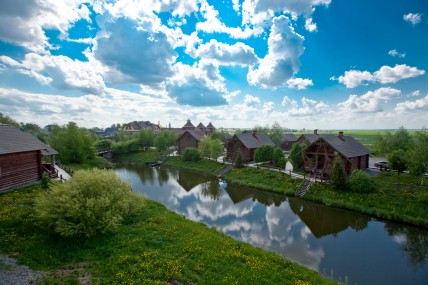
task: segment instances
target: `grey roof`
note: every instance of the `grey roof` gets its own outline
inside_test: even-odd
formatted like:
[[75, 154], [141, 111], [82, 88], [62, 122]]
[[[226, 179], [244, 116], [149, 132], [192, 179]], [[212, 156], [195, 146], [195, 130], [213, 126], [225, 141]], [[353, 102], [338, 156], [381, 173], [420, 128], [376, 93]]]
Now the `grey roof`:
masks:
[[197, 140], [200, 141], [202, 137], [204, 137], [206, 133], [204, 131], [196, 130], [187, 130], [182, 133], [181, 133], [177, 139], [177, 141], [181, 139], [180, 138], [186, 133], [188, 133], [192, 136]]
[[5, 154], [23, 152], [28, 151], [41, 150], [43, 155], [52, 155], [59, 153], [47, 145], [43, 143], [31, 134], [21, 131], [10, 125], [0, 125], [0, 154]]
[[194, 128], [194, 126], [191, 122], [189, 118], [186, 123], [183, 127], [184, 128], [190, 128], [190, 127]]
[[323, 139], [341, 154], [348, 158], [370, 154], [373, 153], [363, 145], [357, 141], [357, 140], [350, 136], [343, 136], [343, 140], [337, 136], [332, 134], [323, 134], [319, 135], [319, 139]]
[[309, 141], [309, 144], [311, 144], [315, 141], [321, 136], [317, 134], [302, 134], [299, 138], [298, 140], [303, 137], [304, 139]]
[[294, 134], [290, 133], [286, 134], [284, 134], [282, 140], [285, 141], [290, 142], [294, 142], [298, 140], [298, 139]]
[[200, 122], [197, 127], [197, 128], [202, 129], [203, 129], [206, 127]]
[[266, 135], [262, 133], [254, 133], [244, 132], [242, 133], [235, 134], [235, 135], [244, 145], [246, 147], [249, 149], [254, 149], [266, 144], [269, 145], [275, 146], [275, 145], [270, 138]]
[[212, 125], [211, 121], [207, 126], [207, 128], [214, 129], [216, 128]]
[[149, 121], [134, 121], [132, 122], [127, 124], [127, 125], [132, 127], [133, 129], [138, 130], [151, 128], [156, 125], [154, 124]]

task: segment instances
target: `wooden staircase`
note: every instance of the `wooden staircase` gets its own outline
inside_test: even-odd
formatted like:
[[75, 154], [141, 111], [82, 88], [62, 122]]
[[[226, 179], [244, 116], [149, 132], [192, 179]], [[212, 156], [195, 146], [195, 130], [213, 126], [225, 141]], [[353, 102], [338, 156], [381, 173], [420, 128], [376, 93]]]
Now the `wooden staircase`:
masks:
[[217, 172], [216, 177], [218, 178], [222, 178], [220, 177], [230, 171], [233, 167], [233, 165], [232, 164], [228, 164], [224, 166]]
[[299, 198], [302, 198], [306, 193], [310, 189], [314, 182], [312, 180], [308, 179], [304, 179], [302, 184], [300, 188], [296, 191], [295, 196]]

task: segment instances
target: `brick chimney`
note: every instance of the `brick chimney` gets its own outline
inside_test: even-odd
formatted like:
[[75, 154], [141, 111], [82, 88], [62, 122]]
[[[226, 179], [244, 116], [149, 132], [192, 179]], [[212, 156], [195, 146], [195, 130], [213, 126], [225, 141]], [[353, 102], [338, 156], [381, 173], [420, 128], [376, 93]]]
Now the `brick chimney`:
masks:
[[342, 140], [344, 140], [344, 132], [343, 131], [339, 131], [339, 133], [338, 137]]
[[318, 135], [318, 129], [314, 129], [314, 134], [317, 135]]

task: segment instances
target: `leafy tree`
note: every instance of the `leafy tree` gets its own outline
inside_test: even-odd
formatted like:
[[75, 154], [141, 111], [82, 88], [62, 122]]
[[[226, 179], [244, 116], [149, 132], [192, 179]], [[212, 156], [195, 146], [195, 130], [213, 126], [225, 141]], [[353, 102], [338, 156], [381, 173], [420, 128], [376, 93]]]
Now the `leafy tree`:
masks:
[[402, 126], [392, 134], [388, 132], [383, 136], [378, 136], [375, 146], [379, 154], [383, 155], [387, 157], [395, 150], [399, 150], [400, 149], [406, 151], [412, 147], [413, 140], [411, 136], [407, 130]]
[[42, 133], [43, 133], [41, 127], [36, 124], [32, 123], [24, 123], [26, 124], [21, 123], [21, 129], [26, 132], [30, 133], [35, 136], [37, 136]]
[[307, 145], [303, 143], [298, 144], [297, 143], [293, 144], [289, 154], [289, 159], [295, 169], [301, 169], [303, 166], [304, 162], [303, 155], [303, 151], [306, 149]]
[[[277, 167], [281, 167], [280, 162], [282, 163], [285, 159], [283, 151], [281, 148], [277, 147], [275, 147], [272, 154], [272, 164]], [[284, 159], [282, 159], [283, 157]]]
[[274, 148], [272, 145], [263, 145], [257, 149], [254, 154], [254, 160], [257, 162], [261, 162], [272, 161], [272, 157]]
[[113, 135], [113, 140], [116, 142], [127, 141], [132, 139], [130, 135], [126, 132], [125, 131], [121, 131], [116, 133]]
[[428, 172], [428, 133], [425, 129], [424, 131], [420, 131], [415, 134], [414, 139], [414, 144], [412, 148], [408, 152], [408, 163], [409, 169], [412, 174], [421, 176], [421, 186], [424, 182], [424, 178], [423, 174]]
[[346, 190], [347, 188], [347, 179], [342, 159], [338, 156], [333, 160], [333, 165], [330, 172], [330, 177], [331, 183], [336, 190]]
[[154, 145], [154, 135], [152, 129], [143, 129], [137, 134], [136, 139], [136, 140], [140, 147], [146, 148], [150, 147]]
[[353, 192], [364, 193], [368, 193], [373, 192], [376, 190], [376, 186], [375, 182], [371, 179], [367, 173], [361, 170], [354, 170], [351, 174], [349, 178], [349, 187]]
[[254, 131], [258, 133], [262, 133], [267, 135], [270, 131], [270, 128], [268, 124], [264, 126], [257, 125], [253, 128], [253, 132]]
[[398, 149], [393, 151], [392, 151], [388, 157], [389, 162], [389, 166], [392, 170], [396, 170], [397, 172], [397, 176], [398, 186], [400, 182], [400, 173], [407, 169], [406, 152], [402, 149]]
[[237, 151], [234, 159], [234, 163], [236, 167], [240, 168], [244, 166], [243, 153], [242, 149], [239, 148]]
[[213, 139], [217, 139], [221, 141], [221, 142], [225, 142], [226, 141], [226, 137], [224, 132], [222, 131], [220, 132], [216, 130], [214, 132], [210, 134], [210, 137]]
[[224, 148], [219, 139], [215, 139], [211, 138], [210, 143], [210, 157], [215, 160], [223, 153]]
[[130, 185], [126, 182], [122, 180], [113, 171], [97, 170], [93, 170], [77, 171], [71, 179], [65, 183], [55, 184], [52, 190], [44, 192], [35, 199], [35, 214], [38, 224], [43, 228], [50, 230], [63, 237], [69, 238], [74, 237], [82, 238], [87, 238], [101, 234], [116, 232], [121, 224], [134, 215], [143, 207], [144, 203], [143, 197], [130, 191]]
[[281, 127], [279, 123], [275, 121], [272, 126], [268, 134], [269, 136], [275, 144], [277, 146], [279, 146], [281, 143], [283, 138], [284, 132], [283, 128]]
[[12, 118], [8, 116], [3, 114], [4, 113], [0, 113], [0, 124], [8, 124], [13, 126], [17, 128], [20, 128], [20, 124], [16, 121], [12, 119]]
[[205, 158], [209, 158], [210, 156], [210, 152], [211, 138], [207, 136], [204, 136], [200, 141], [198, 145], [198, 150], [201, 157]]
[[101, 140], [97, 141], [96, 145], [96, 149], [98, 150], [111, 149], [113, 142], [111, 140], [105, 139], [103, 140]]
[[185, 149], [182, 156], [182, 160], [185, 161], [196, 161], [200, 159], [200, 155], [198, 149], [196, 148], [189, 147]]

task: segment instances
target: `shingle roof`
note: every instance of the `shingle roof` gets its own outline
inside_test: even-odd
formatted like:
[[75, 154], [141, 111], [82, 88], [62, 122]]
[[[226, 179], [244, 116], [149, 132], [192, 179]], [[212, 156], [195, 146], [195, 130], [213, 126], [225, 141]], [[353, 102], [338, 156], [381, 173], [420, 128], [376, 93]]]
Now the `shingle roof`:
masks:
[[323, 134], [319, 135], [319, 139], [323, 139], [335, 149], [343, 155], [348, 158], [370, 154], [373, 153], [363, 145], [357, 141], [357, 140], [350, 136], [343, 136], [343, 140], [335, 135], [331, 134]]
[[207, 126], [207, 128], [215, 129], [216, 128], [212, 125], [211, 121]]
[[43, 155], [52, 155], [59, 153], [53, 149], [40, 141], [35, 137], [29, 133], [23, 132], [10, 125], [0, 125], [0, 154], [16, 153], [28, 151], [41, 150]]
[[270, 138], [266, 135], [262, 133], [254, 133], [245, 132], [236, 134], [235, 135], [244, 145], [246, 147], [249, 149], [254, 149], [266, 144], [274, 146], [275, 145]]
[[194, 126], [191, 122], [189, 118], [186, 123], [183, 127], [183, 128], [187, 128], [191, 127], [194, 128]]
[[181, 133], [177, 139], [177, 141], [181, 139], [180, 138], [186, 133], [188, 133], [192, 136], [197, 140], [200, 141], [202, 137], [204, 137], [206, 133], [204, 131], [196, 130], [188, 130], [184, 131], [182, 134]]
[[290, 134], [284, 134], [282, 140], [285, 141], [289, 142], [293, 142], [297, 141], [298, 138], [293, 134], [289, 133]]
[[130, 123], [127, 125], [133, 128], [133, 129], [138, 130], [152, 128], [152, 126], [156, 124], [154, 124], [149, 121], [134, 121]]
[[205, 129], [205, 126], [200, 122], [197, 127], [197, 128], [201, 129]]

